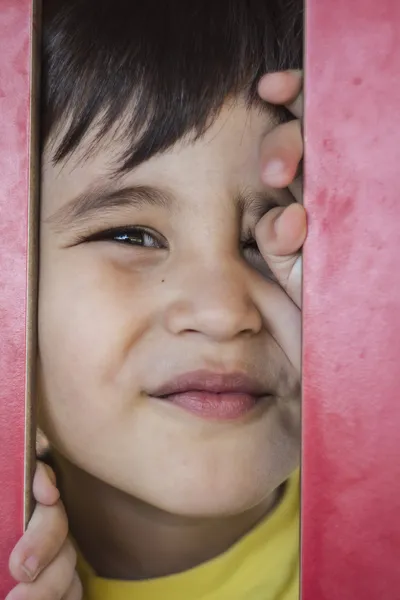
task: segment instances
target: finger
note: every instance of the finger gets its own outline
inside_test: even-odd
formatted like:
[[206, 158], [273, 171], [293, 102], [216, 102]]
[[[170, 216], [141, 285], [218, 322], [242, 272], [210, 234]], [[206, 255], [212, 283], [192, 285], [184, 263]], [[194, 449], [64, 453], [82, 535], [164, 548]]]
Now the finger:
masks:
[[77, 573], [75, 572], [73, 579], [73, 581], [69, 589], [66, 594], [62, 597], [62, 600], [82, 600], [83, 598], [83, 589], [82, 584]]
[[289, 186], [296, 177], [303, 155], [303, 142], [300, 123], [297, 119], [280, 125], [268, 133], [263, 140], [260, 150], [260, 157], [261, 179], [267, 185], [276, 188], [284, 188]]
[[270, 290], [266, 297], [264, 292], [256, 301], [257, 301], [264, 319], [266, 328], [268, 329], [278, 345], [279, 345], [299, 375], [301, 370], [301, 339], [302, 329], [301, 312], [298, 307], [289, 297], [282, 293], [282, 290], [276, 285], [272, 285]]
[[285, 71], [267, 74], [260, 79], [258, 86], [258, 92], [261, 98], [271, 104], [284, 105], [298, 118], [302, 118], [303, 114], [303, 96], [302, 92], [303, 82], [303, 76], [301, 71], [294, 70]]
[[261, 253], [279, 283], [296, 305], [301, 307], [302, 283], [302, 261], [299, 252], [305, 240], [306, 234], [306, 216], [303, 207], [296, 202], [285, 208], [280, 207], [270, 211], [261, 219], [256, 228], [256, 240]]
[[256, 236], [260, 251], [265, 259], [278, 261], [299, 252], [304, 242], [306, 235], [306, 215], [305, 210], [299, 203], [293, 203], [288, 206], [271, 209], [259, 222], [256, 227]]
[[61, 600], [65, 594], [66, 590], [70, 589], [73, 579], [76, 566], [76, 553], [71, 543], [68, 540], [62, 547], [60, 552], [55, 559], [39, 576], [33, 583], [21, 583], [14, 588], [7, 597], [6, 600]]
[[44, 505], [53, 505], [59, 500], [60, 494], [56, 486], [56, 478], [53, 470], [47, 465], [39, 461], [38, 461], [33, 482], [33, 494], [36, 501]]
[[68, 523], [66, 513], [60, 500], [55, 506], [45, 506], [38, 504], [35, 509], [31, 520], [25, 533], [12, 552], [9, 563], [9, 568], [12, 575], [16, 581], [29, 583], [36, 580], [45, 567], [53, 561], [58, 554], [66, 539], [68, 534]]

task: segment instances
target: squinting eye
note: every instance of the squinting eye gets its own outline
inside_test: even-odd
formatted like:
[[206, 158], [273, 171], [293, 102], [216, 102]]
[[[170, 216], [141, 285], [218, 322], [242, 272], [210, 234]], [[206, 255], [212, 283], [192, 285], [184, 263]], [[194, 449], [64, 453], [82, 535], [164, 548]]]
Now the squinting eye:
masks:
[[159, 234], [150, 230], [140, 227], [118, 227], [96, 233], [91, 235], [81, 241], [90, 242], [94, 242], [105, 241], [117, 243], [123, 245], [133, 246], [145, 248], [149, 248], [162, 249], [167, 247], [167, 241]]
[[159, 248], [163, 247], [159, 240], [153, 235], [148, 232], [149, 231], [138, 229], [133, 229], [129, 231], [124, 231], [116, 233], [111, 239], [119, 243], [130, 245], [146, 247]]
[[267, 279], [275, 281], [277, 280], [268, 265], [264, 259], [260, 251], [257, 243], [255, 239], [250, 237], [241, 243], [242, 251], [243, 256], [248, 262], [251, 266], [259, 272]]
[[250, 238], [246, 240], [241, 243], [243, 253], [249, 253], [260, 254], [260, 249], [259, 251], [258, 245], [255, 239], [254, 238]]

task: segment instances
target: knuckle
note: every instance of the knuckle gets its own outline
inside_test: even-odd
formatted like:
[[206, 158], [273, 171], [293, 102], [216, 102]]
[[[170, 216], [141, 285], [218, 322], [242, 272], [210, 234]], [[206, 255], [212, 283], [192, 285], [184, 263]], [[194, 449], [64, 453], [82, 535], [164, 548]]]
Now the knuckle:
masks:
[[43, 531], [41, 538], [38, 538], [35, 545], [37, 549], [36, 553], [42, 565], [47, 564], [56, 558], [67, 538], [68, 532], [68, 527], [65, 527], [62, 522], [54, 521], [45, 534]]
[[72, 578], [72, 574], [75, 569], [77, 562], [77, 555], [75, 550], [72, 544], [69, 540], [66, 540], [57, 556], [53, 561], [54, 569], [62, 573], [69, 573], [70, 578]]
[[69, 564], [73, 565], [73, 569], [75, 569], [77, 562], [77, 554], [75, 549], [71, 541], [68, 539], [65, 544], [64, 549], [65, 553], [65, 557]]
[[77, 574], [75, 572], [71, 586], [65, 596], [63, 596], [62, 600], [82, 600], [83, 598], [83, 587], [81, 582]]
[[[67, 587], [71, 588], [71, 581], [73, 581], [74, 577], [76, 562], [76, 554], [72, 546], [66, 542], [62, 548], [58, 556], [50, 567], [46, 583], [46, 589], [38, 596], [37, 600], [58, 600], [65, 597], [61, 594], [64, 594]], [[75, 600], [74, 596], [71, 596], [71, 600]], [[50, 568], [52, 572], [50, 577]], [[70, 600], [69, 596], [66, 597]]]
[[54, 506], [46, 507], [40, 507], [42, 511], [42, 524], [44, 520], [47, 525], [48, 531], [47, 533], [49, 541], [53, 547], [59, 544], [60, 540], [64, 540], [67, 538], [69, 525], [66, 513], [63, 505], [61, 501], [58, 501]]
[[67, 516], [63, 503], [60, 501], [58, 501], [55, 507], [56, 508], [59, 522], [60, 534], [58, 535], [62, 535], [65, 539], [67, 537], [69, 529], [69, 525]]

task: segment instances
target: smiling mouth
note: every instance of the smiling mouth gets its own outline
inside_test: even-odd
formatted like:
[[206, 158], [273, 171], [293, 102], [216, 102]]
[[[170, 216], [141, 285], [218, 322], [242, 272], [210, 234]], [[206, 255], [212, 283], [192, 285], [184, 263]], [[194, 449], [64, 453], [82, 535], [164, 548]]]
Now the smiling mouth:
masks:
[[198, 371], [183, 375], [157, 389], [149, 395], [162, 401], [170, 403], [202, 418], [223, 421], [231, 421], [239, 419], [251, 412], [261, 401], [272, 396], [271, 392], [256, 381], [243, 374], [217, 374], [204, 371]]

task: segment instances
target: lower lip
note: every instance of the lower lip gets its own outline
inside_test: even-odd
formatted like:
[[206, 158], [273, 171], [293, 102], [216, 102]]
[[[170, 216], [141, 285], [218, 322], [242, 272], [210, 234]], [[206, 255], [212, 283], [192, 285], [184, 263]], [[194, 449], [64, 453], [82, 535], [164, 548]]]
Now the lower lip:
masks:
[[238, 419], [249, 413], [255, 407], [260, 399], [251, 395], [240, 393], [215, 393], [194, 391], [192, 392], [179, 393], [165, 397], [165, 400], [194, 414], [203, 418], [224, 421], [230, 421]]

